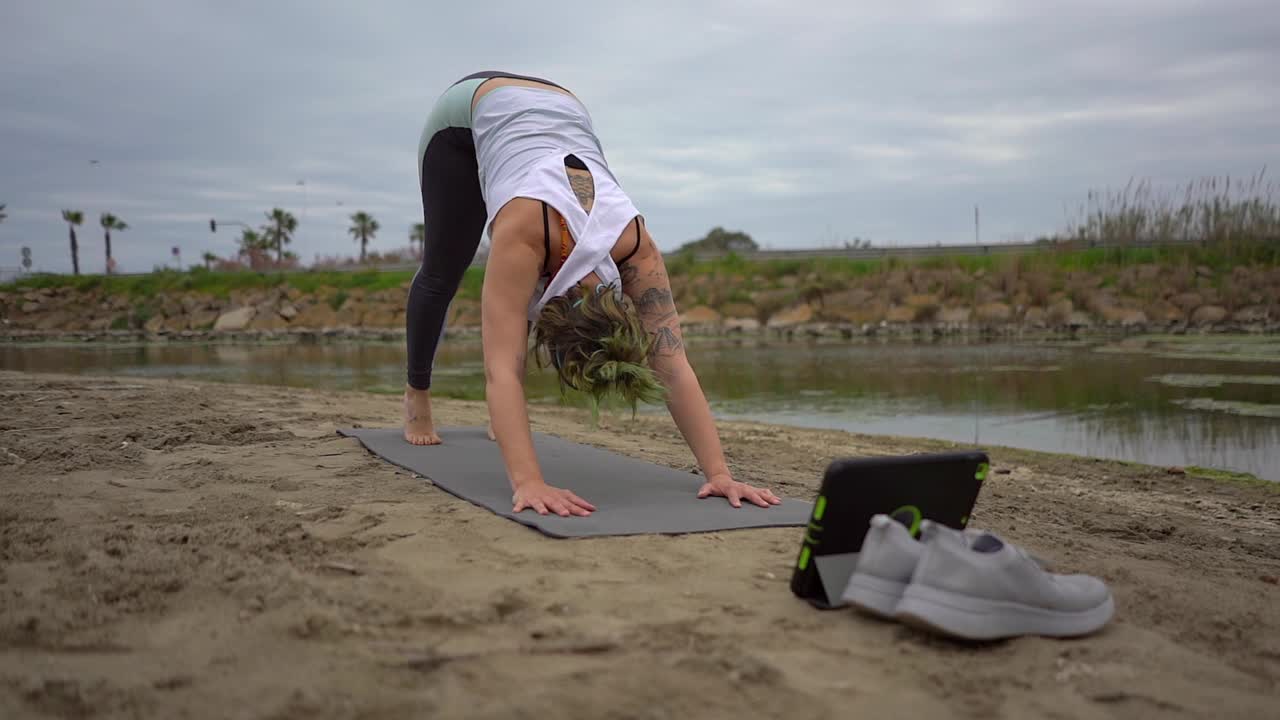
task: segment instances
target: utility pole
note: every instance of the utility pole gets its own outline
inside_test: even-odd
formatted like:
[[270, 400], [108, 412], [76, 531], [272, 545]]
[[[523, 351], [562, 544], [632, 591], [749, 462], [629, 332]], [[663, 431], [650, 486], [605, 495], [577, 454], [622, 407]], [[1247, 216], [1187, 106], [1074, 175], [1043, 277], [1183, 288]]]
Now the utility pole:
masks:
[[980, 245], [979, 216], [979, 209], [978, 205], [975, 205], [974, 212], [975, 238], [975, 245]]

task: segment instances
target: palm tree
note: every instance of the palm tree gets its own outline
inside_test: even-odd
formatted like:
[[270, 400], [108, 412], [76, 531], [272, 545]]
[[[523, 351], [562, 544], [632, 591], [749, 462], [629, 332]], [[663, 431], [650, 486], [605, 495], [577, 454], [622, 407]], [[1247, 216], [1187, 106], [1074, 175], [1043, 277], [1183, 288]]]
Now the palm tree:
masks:
[[360, 262], [364, 264], [366, 257], [366, 251], [369, 240], [373, 238], [380, 227], [377, 221], [370, 215], [362, 210], [350, 216], [353, 225], [349, 228], [349, 233], [360, 242]]
[[71, 256], [73, 264], [73, 274], [79, 276], [78, 249], [78, 244], [76, 232], [76, 227], [82, 224], [83, 220], [83, 212], [75, 210], [62, 210], [62, 218], [69, 224], [70, 246]]
[[418, 251], [420, 255], [425, 255], [425, 223], [415, 223], [411, 228], [409, 236], [412, 245]]
[[202, 258], [206, 270], [211, 270], [211, 266], [214, 261], [218, 260], [218, 256], [211, 252], [207, 251], [203, 253]]
[[280, 208], [275, 208], [266, 215], [269, 222], [263, 227], [262, 232], [266, 249], [275, 249], [277, 264], [283, 259], [283, 248], [292, 242], [292, 234], [297, 228], [297, 219], [290, 213]]
[[128, 225], [117, 217], [110, 213], [103, 213], [100, 217], [100, 224], [104, 228], [106, 261], [106, 273], [111, 274], [113, 267], [113, 263], [111, 247], [111, 230], [122, 231], [128, 229]]

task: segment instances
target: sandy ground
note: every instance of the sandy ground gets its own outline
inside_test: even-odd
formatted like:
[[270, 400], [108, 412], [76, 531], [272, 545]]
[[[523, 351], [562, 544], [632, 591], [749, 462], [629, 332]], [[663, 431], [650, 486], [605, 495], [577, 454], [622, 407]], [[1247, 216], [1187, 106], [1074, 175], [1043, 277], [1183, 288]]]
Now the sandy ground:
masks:
[[[832, 717], [1280, 717], [1280, 494], [1274, 488], [1204, 481], [1143, 467], [998, 449], [974, 522], [1019, 541], [1063, 570], [1093, 572], [1114, 585], [1117, 620], [1099, 636], [1069, 642], [1030, 638], [985, 645], [960, 645], [846, 611], [818, 612], [790, 595], [787, 585], [802, 530], [795, 527], [686, 536], [553, 540], [461, 501], [367, 454], [333, 429], [344, 424], [384, 425], [398, 417], [396, 397], [235, 386], [0, 373], [0, 683], [0, 717], [315, 718], [511, 717], [541, 718]], [[770, 485], [781, 494], [808, 499], [831, 457], [941, 449], [942, 444], [733, 423], [723, 430], [732, 465], [740, 478]], [[589, 432], [582, 413], [546, 407], [533, 412], [536, 428], [675, 467], [691, 467], [691, 456], [666, 418], [607, 419], [604, 430]], [[447, 424], [479, 424], [485, 416], [479, 403], [444, 402], [437, 411]]]

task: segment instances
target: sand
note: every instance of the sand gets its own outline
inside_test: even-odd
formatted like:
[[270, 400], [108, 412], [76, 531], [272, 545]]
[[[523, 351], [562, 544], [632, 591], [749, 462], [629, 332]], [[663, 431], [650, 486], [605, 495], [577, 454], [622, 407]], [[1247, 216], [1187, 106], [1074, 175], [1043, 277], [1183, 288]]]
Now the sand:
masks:
[[[1046, 557], [1057, 570], [1095, 573], [1112, 583], [1118, 618], [1100, 635], [1071, 641], [1025, 638], [990, 644], [958, 644], [847, 611], [818, 612], [791, 595], [787, 585], [802, 530], [787, 528], [682, 536], [555, 540], [493, 515], [374, 458], [333, 431], [344, 424], [385, 425], [397, 419], [397, 397], [184, 382], [0, 373], [0, 643], [0, 718], [390, 718], [435, 717], [614, 718], [757, 717], [1255, 718], [1280, 716], [1280, 493], [1273, 487], [1202, 480], [1146, 467], [999, 449], [973, 520]], [[766, 484], [782, 495], [810, 499], [826, 462], [837, 456], [899, 453], [948, 447], [939, 443], [734, 423], [722, 428], [731, 464], [740, 479]], [[674, 467], [692, 467], [691, 455], [667, 418], [606, 418], [604, 429], [591, 431], [582, 412], [547, 407], [533, 409], [535, 428]], [[480, 403], [442, 402], [437, 414], [450, 425], [484, 422]]]

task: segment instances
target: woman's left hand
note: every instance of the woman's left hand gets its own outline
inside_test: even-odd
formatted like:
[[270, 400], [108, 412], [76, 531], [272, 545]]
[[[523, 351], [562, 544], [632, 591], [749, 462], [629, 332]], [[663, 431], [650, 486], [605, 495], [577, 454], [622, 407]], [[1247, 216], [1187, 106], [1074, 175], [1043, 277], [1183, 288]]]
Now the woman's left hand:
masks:
[[758, 488], [732, 479], [730, 475], [717, 475], [710, 478], [700, 489], [697, 496], [700, 499], [713, 496], [726, 498], [733, 507], [738, 508], [744, 499], [758, 506], [766, 508], [780, 504], [781, 500], [768, 489]]

